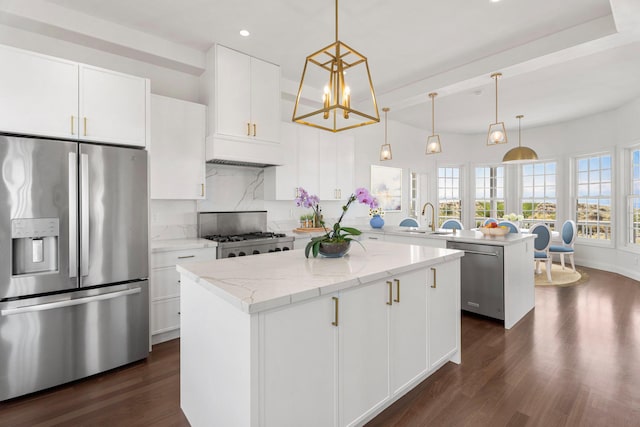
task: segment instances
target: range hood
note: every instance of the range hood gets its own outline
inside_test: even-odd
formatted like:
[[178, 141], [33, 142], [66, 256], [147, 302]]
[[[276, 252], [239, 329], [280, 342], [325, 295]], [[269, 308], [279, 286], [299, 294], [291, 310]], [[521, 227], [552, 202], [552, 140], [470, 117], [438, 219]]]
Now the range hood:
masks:
[[265, 168], [265, 167], [282, 165], [284, 157], [281, 144], [277, 143], [230, 137], [210, 136], [206, 138], [206, 159], [207, 163]]

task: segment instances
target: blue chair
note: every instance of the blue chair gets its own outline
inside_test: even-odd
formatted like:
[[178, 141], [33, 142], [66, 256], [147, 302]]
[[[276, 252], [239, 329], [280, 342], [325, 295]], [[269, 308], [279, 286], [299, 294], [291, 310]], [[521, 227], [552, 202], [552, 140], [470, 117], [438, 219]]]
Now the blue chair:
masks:
[[539, 274], [541, 273], [539, 262], [545, 262], [547, 278], [549, 283], [553, 282], [551, 278], [552, 258], [549, 249], [551, 241], [551, 236], [552, 236], [550, 228], [545, 223], [539, 223], [530, 228], [530, 233], [536, 235], [534, 242], [534, 258], [536, 267], [536, 273]]
[[459, 220], [455, 219], [449, 219], [445, 221], [444, 221], [440, 228], [445, 229], [453, 229], [464, 230], [464, 226], [463, 225]]
[[399, 226], [404, 227], [416, 227], [416, 228], [420, 226], [419, 222], [416, 219], [412, 218], [409, 217], [404, 219], [400, 222]]
[[498, 226], [506, 226], [511, 230], [508, 232], [513, 233], [520, 233], [520, 231], [518, 227], [513, 222], [504, 220], [498, 223]]
[[563, 223], [561, 234], [562, 245], [551, 245], [549, 248], [550, 255], [559, 254], [562, 267], [564, 271], [565, 265], [564, 255], [568, 255], [571, 262], [573, 270], [575, 273], [574, 250], [574, 245], [577, 234], [577, 229], [576, 224], [573, 220], [568, 220]]
[[493, 218], [488, 218], [483, 222], [483, 226], [485, 226], [491, 223], [496, 223], [498, 222], [497, 219]]

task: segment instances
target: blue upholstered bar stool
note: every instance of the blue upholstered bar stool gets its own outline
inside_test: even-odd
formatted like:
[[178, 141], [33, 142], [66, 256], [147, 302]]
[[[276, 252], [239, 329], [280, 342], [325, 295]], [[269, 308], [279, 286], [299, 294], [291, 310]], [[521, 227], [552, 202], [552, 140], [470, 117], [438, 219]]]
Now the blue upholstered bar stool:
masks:
[[463, 225], [459, 220], [455, 219], [449, 219], [445, 221], [444, 221], [440, 228], [445, 229], [451, 229], [464, 230], [464, 226]]
[[534, 242], [534, 257], [536, 268], [536, 274], [542, 273], [539, 267], [539, 262], [545, 262], [547, 278], [549, 283], [553, 282], [551, 276], [552, 262], [552, 258], [549, 249], [551, 241], [551, 231], [547, 225], [543, 223], [539, 223], [530, 228], [530, 233], [536, 235]]

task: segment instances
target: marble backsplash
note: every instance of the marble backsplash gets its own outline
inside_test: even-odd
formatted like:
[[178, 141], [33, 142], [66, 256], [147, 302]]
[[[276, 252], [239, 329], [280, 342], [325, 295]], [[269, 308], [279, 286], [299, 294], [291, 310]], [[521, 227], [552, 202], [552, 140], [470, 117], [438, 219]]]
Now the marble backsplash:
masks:
[[[264, 169], [256, 168], [206, 164], [206, 198], [202, 200], [151, 200], [150, 231], [151, 240], [190, 238], [197, 238], [197, 213], [201, 211], [225, 211], [266, 210], [268, 214], [268, 229], [273, 232], [288, 233], [299, 226], [299, 218], [301, 214], [311, 213], [311, 209], [298, 208], [293, 201], [264, 201]], [[343, 225], [362, 227], [368, 224], [368, 208], [362, 205], [354, 205], [350, 208], [348, 216], [343, 220]], [[342, 203], [335, 201], [321, 201], [326, 223], [332, 225], [341, 212]]]

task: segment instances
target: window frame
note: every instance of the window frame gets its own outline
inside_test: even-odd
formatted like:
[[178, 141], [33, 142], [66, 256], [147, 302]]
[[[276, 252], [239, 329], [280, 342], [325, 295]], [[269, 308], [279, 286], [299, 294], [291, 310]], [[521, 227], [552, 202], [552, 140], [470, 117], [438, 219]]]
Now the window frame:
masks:
[[634, 199], [640, 201], [640, 188], [636, 193], [635, 190], [634, 184], [638, 183], [640, 186], [640, 174], [634, 181], [634, 166], [638, 166], [640, 169], [640, 161], [636, 164], [634, 164], [634, 153], [637, 152], [640, 158], [640, 145], [636, 145], [627, 148], [625, 151], [626, 160], [625, 161], [625, 191], [626, 195], [625, 200], [625, 246], [635, 252], [640, 252], [640, 228], [635, 229], [639, 231], [636, 237], [636, 242], [633, 241], [634, 225], [634, 221], [632, 209], [632, 202]]
[[[520, 214], [524, 215], [523, 203], [535, 202], [535, 185], [533, 187], [533, 193], [532, 197], [525, 200], [525, 184], [524, 167], [531, 165], [535, 169], [535, 165], [543, 165], [544, 171], [541, 176], [545, 178], [543, 186], [544, 190], [543, 203], [547, 203], [548, 200], [555, 200], [555, 219], [535, 220], [525, 218], [522, 222], [523, 228], [530, 228], [535, 223], [542, 222], [549, 226], [551, 230], [558, 230], [558, 224], [559, 198], [560, 162], [555, 159], [549, 159], [545, 160], [535, 161], [525, 163], [518, 165], [518, 209]], [[551, 174], [546, 174], [547, 164], [555, 164], [554, 180], [555, 182], [555, 197], [547, 197], [547, 188], [546, 177]], [[534, 181], [535, 182], [535, 177], [540, 175], [533, 173]]]
[[[476, 165], [472, 168], [474, 173], [473, 180], [473, 196], [471, 202], [471, 208], [473, 212], [473, 221], [474, 227], [482, 226], [487, 218], [491, 217], [500, 220], [507, 212], [507, 167], [503, 164], [489, 164], [485, 165]], [[484, 192], [489, 189], [489, 199], [484, 198], [480, 199], [476, 198], [478, 174], [478, 169], [489, 169], [489, 187], [484, 187]], [[479, 200], [490, 203], [489, 217], [479, 218], [477, 215], [476, 204]], [[502, 167], [502, 199], [497, 198], [497, 187], [498, 176], [497, 169]], [[500, 201], [503, 205], [503, 215], [499, 216], [498, 204]]]
[[[571, 157], [571, 170], [571, 217], [576, 223], [579, 231], [580, 225], [577, 219], [577, 203], [580, 198], [578, 188], [579, 183], [578, 176], [578, 162], [583, 159], [591, 159], [595, 157], [600, 157], [607, 156], [610, 158], [611, 170], [611, 193], [609, 197], [610, 203], [610, 222], [609, 239], [599, 239], [582, 237], [578, 234], [575, 241], [581, 244], [603, 247], [616, 247], [616, 212], [615, 208], [616, 200], [616, 158], [615, 154], [611, 149], [606, 151], [594, 152], [579, 154]], [[591, 197], [587, 196], [581, 198], [594, 199], [600, 199], [600, 197]]]
[[[464, 168], [462, 165], [437, 165], [436, 186], [436, 217], [438, 221], [438, 227], [447, 219], [452, 218], [459, 219], [464, 225], [464, 187], [465, 189]], [[459, 218], [452, 217], [448, 216], [443, 218], [440, 214], [440, 204], [442, 199], [440, 197], [440, 169], [458, 169], [458, 198], [460, 205], [459, 214]]]

